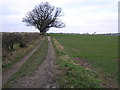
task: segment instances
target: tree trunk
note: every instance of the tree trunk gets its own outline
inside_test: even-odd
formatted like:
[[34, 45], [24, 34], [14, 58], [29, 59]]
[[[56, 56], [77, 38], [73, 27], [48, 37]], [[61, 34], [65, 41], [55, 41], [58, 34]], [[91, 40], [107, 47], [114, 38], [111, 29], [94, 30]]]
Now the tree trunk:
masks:
[[42, 33], [40, 29], [39, 32], [40, 30], [40, 35], [42, 35]]
[[42, 35], [45, 35], [45, 32], [42, 32]]
[[44, 30], [39, 29], [40, 33], [40, 35], [45, 35], [46, 31]]
[[11, 44], [9, 49], [13, 50], [13, 44], [12, 46]]

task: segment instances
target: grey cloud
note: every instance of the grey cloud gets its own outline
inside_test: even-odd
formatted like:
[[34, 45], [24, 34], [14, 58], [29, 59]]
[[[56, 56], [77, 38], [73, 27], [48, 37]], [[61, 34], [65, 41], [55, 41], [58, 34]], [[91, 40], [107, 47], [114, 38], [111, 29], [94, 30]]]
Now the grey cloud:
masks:
[[[90, 27], [72, 26], [68, 26], [71, 25], [76, 22], [68, 22], [69, 20], [74, 19], [74, 20], [77, 19], [78, 21], [82, 21], [81, 20], [79, 17], [83, 18], [88, 17], [90, 17], [85, 15], [89, 15], [89, 12], [93, 14], [99, 13], [101, 15], [105, 13], [103, 12], [108, 12], [105, 14], [109, 14], [113, 13], [117, 14], [117, 6], [114, 5], [117, 5], [117, 0], [84, 0], [75, 0], [73, 3], [73, 0], [71, 4], [70, 2], [64, 4], [63, 8], [64, 14], [65, 12], [64, 18], [67, 18], [68, 21], [66, 21], [68, 25], [66, 28], [62, 29], [57, 29], [57, 32], [90, 32], [105, 32], [113, 31], [113, 32], [117, 30], [117, 19], [110, 19], [108, 18], [104, 20], [103, 19], [99, 20], [94, 20], [92, 23], [91, 19], [87, 19], [91, 21], [90, 22], [86, 22], [86, 24], [91, 23], [96, 27], [94, 27], [91, 25]], [[25, 26], [25, 25], [26, 24], [22, 23], [22, 19], [21, 15], [23, 16], [24, 13], [24, 16], [27, 12], [28, 11], [32, 9], [38, 1], [36, 0], [3, 0], [2, 6], [0, 6], [1, 9], [2, 7], [2, 12], [0, 12], [0, 15], [3, 15], [3, 19], [2, 23], [3, 31], [10, 31], [27, 32], [32, 31], [38, 32], [38, 30], [37, 29]], [[80, 10], [85, 7], [95, 7], [95, 9], [91, 9], [91, 10], [87, 12], [87, 9], [86, 12], [80, 11]], [[75, 15], [72, 11], [71, 13], [71, 9], [76, 10], [76, 14]], [[54, 31], [53, 28], [49, 30], [52, 31], [56, 32], [56, 28]], [[69, 9], [70, 13], [68, 11]], [[72, 30], [74, 29], [75, 31]], [[100, 18], [99, 16], [98, 18]], [[112, 16], [111, 18], [113, 18]], [[85, 19], [81, 19], [83, 20]]]

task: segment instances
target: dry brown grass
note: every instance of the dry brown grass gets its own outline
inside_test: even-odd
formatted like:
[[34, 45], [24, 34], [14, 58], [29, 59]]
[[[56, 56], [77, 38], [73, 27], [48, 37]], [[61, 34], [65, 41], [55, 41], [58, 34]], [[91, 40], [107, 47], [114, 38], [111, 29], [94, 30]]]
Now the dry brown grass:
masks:
[[3, 64], [3, 72], [7, 70], [11, 65], [20, 60], [26, 55], [27, 55], [27, 53], [31, 51], [41, 40], [42, 39], [44, 38], [39, 38], [41, 39], [36, 39], [30, 42], [28, 46], [27, 47], [19, 48], [13, 51], [5, 51], [3, 52], [5, 55], [6, 56], [2, 62]]

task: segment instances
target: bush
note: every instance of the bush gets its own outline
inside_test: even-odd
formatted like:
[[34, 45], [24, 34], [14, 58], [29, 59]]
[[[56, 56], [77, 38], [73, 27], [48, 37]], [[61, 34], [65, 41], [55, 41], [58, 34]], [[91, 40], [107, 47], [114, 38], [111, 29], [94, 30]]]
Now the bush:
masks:
[[32, 41], [39, 38], [41, 36], [37, 33], [2, 33], [2, 51], [3, 55], [1, 55], [5, 58], [10, 55], [8, 55], [8, 54], [12, 53], [10, 52], [14, 50], [14, 46], [17, 45], [19, 45], [20, 49], [21, 48], [29, 46], [27, 45], [33, 42]]
[[4, 35], [3, 33], [2, 40], [2, 46], [3, 50], [7, 50], [5, 49], [9, 50], [13, 50], [13, 45], [17, 43], [23, 43], [24, 41], [23, 36], [20, 34], [13, 33], [9, 33], [7, 34], [6, 32]]

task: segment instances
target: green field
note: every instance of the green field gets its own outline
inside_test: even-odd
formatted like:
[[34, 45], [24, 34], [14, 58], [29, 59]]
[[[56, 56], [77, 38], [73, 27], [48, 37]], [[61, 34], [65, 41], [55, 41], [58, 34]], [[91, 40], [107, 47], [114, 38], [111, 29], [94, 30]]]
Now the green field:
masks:
[[[117, 80], [118, 73], [117, 75], [118, 71], [118, 36], [106, 35], [80, 35], [64, 34], [52, 34], [51, 36], [55, 38], [64, 48], [66, 52], [66, 54], [70, 56], [73, 59], [77, 57], [82, 58], [88, 61], [96, 70], [100, 75], [100, 72], [102, 72], [106, 75], [108, 76], [108, 75], [114, 80], [116, 80], [115, 82], [113, 81], [115, 84]], [[109, 84], [109, 81], [108, 82]]]

